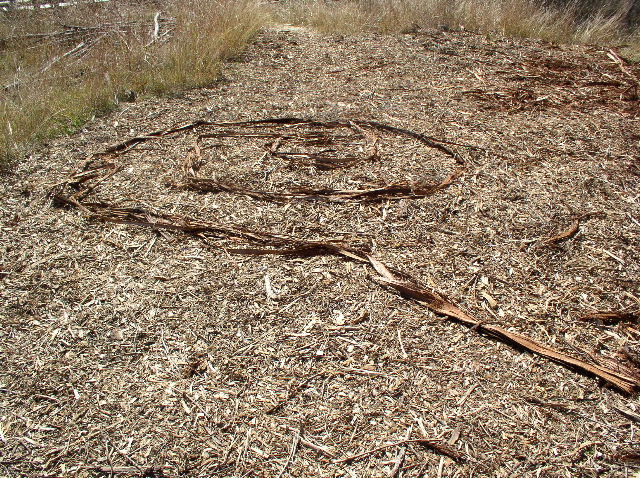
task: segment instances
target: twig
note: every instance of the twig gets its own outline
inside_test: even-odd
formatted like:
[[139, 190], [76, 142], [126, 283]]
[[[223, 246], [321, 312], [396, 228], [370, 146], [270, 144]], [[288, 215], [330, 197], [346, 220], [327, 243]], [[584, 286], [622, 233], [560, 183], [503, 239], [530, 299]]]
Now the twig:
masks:
[[570, 238], [574, 236], [579, 230], [580, 223], [582, 219], [587, 219], [593, 216], [599, 215], [602, 213], [595, 212], [591, 212], [580, 215], [573, 220], [571, 225], [566, 229], [551, 237], [541, 242], [541, 245], [554, 245], [560, 242]]
[[106, 458], [108, 465], [108, 469], [111, 477], [114, 473], [114, 469], [113, 462], [111, 457], [111, 453], [109, 449], [109, 445], [108, 441], [105, 441], [105, 448]]
[[399, 343], [403, 358], [404, 359], [406, 360], [409, 356], [406, 351], [402, 340], [400, 328], [399, 330], [398, 328], [397, 333]]
[[277, 476], [277, 478], [282, 478], [282, 477], [292, 462], [294, 458], [297, 451], [300, 440], [302, 430], [298, 430], [294, 438], [292, 443], [290, 452], [286, 462], [284, 466], [280, 472]]
[[68, 56], [69, 56], [80, 50], [86, 46], [86, 42], [82, 41], [72, 49], [61, 55], [55, 57], [40, 70], [39, 73], [43, 73], [50, 69], [54, 64]]
[[157, 12], [154, 16], [154, 28], [153, 33], [152, 35], [154, 39], [157, 39], [158, 37], [160, 25], [158, 19], [159, 21], [160, 12]]
[[640, 414], [638, 414], [629, 410], [614, 406], [613, 408], [621, 414], [627, 418], [638, 423], [640, 423]]
[[287, 396], [276, 404], [269, 408], [264, 412], [266, 415], [270, 415], [282, 409], [283, 406], [290, 400], [296, 397], [310, 382], [316, 378], [325, 375], [322, 371], [321, 373], [315, 374], [307, 378], [299, 385], [291, 390], [291, 389], [287, 392]]
[[159, 39], [159, 31], [160, 27], [159, 18], [161, 13], [160, 12], [156, 12], [153, 19], [154, 23], [154, 28], [152, 32], [152, 38], [148, 43], [144, 45], [145, 48], [148, 47], [154, 43]]
[[638, 87], [639, 84], [638, 79], [625, 65], [624, 61], [614, 49], [609, 49], [607, 56], [615, 62], [623, 73], [630, 79], [632, 86]]
[[144, 135], [137, 136], [109, 147], [102, 154], [123, 153], [143, 142], [153, 139], [159, 139], [175, 133], [191, 130], [200, 127], [261, 127], [272, 125], [294, 125], [330, 128], [351, 128], [352, 122], [359, 126], [389, 133], [413, 138], [429, 147], [437, 149], [453, 158], [460, 164], [465, 164], [460, 154], [448, 148], [443, 144], [460, 146], [470, 149], [482, 149], [475, 146], [450, 142], [428, 136], [408, 130], [397, 128], [381, 123], [370, 121], [354, 121], [350, 122], [338, 121], [319, 122], [312, 120], [297, 118], [272, 118], [268, 119], [240, 122], [212, 122], [201, 120], [171, 128], [150, 132]]
[[[401, 447], [401, 449], [395, 461], [395, 465], [389, 474], [389, 478], [396, 478], [400, 471], [405, 459], [407, 447], [406, 445]], [[412, 432], [412, 426], [410, 425], [405, 436], [405, 440], [409, 440]]]
[[307, 440], [301, 437], [300, 440], [300, 444], [317, 452], [332, 458], [335, 458], [335, 454], [330, 451], [324, 447], [321, 446]]
[[129, 456], [117, 448], [114, 444], [109, 438], [108, 442], [116, 452], [135, 467], [141, 472], [144, 472], [143, 468], [138, 465], [138, 463]]
[[463, 461], [464, 458], [454, 450], [447, 446], [434, 440], [426, 439], [412, 439], [408, 440], [404, 440], [381, 446], [365, 452], [348, 457], [333, 461], [334, 464], [348, 463], [368, 456], [389, 448], [415, 443], [432, 449], [449, 457], [457, 461]]

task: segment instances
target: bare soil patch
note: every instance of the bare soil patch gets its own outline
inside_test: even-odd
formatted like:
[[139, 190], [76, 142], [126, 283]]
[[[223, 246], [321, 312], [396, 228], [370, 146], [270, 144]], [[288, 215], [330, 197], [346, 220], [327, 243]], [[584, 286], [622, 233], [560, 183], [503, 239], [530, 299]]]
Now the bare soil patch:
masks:
[[[2, 182], [0, 258], [0, 467], [7, 476], [620, 476], [638, 470], [640, 401], [587, 373], [582, 374], [494, 338], [493, 328], [525, 336], [585, 363], [637, 381], [640, 361], [640, 202], [638, 70], [604, 48], [568, 47], [443, 30], [392, 36], [375, 35], [333, 36], [299, 30], [263, 32], [243, 55], [226, 64], [224, 81], [176, 98], [139, 101], [34, 154]], [[381, 261], [402, 280], [418, 281], [481, 321], [471, 328], [449, 320], [399, 293], [393, 282], [376, 280]]]

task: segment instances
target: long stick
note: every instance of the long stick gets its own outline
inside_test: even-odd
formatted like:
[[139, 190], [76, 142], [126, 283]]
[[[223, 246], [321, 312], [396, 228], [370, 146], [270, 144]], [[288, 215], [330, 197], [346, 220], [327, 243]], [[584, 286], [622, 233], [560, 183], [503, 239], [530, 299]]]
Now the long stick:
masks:
[[440, 443], [434, 440], [424, 439], [412, 439], [408, 440], [404, 439], [390, 444], [380, 446], [376, 448], [338, 460], [334, 460], [332, 463], [337, 464], [348, 463], [368, 456], [389, 448], [415, 443], [431, 448], [438, 452], [443, 454], [457, 461], [461, 461], [464, 459], [457, 452], [447, 446]]

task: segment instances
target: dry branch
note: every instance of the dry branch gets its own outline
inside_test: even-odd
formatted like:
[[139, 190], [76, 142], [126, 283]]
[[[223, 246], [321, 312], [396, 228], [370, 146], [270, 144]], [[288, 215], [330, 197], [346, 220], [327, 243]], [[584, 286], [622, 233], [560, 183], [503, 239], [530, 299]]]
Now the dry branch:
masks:
[[633, 90], [631, 94], [630, 99], [634, 100], [638, 100], [638, 91], [640, 83], [636, 75], [635, 75], [629, 70], [625, 64], [625, 62], [614, 49], [610, 49], [607, 56], [615, 62], [618, 66], [622, 72], [627, 78], [629, 85], [629, 90]]
[[[450, 185], [462, 172], [458, 171], [451, 174], [440, 183], [435, 185], [423, 184], [394, 184], [370, 189], [350, 190], [300, 188], [275, 192], [247, 189], [238, 184], [211, 179], [191, 177], [186, 178], [184, 182], [175, 186], [186, 189], [212, 193], [225, 192], [247, 196], [254, 199], [279, 202], [290, 200], [321, 200], [338, 202], [359, 200], [373, 202], [391, 199], [397, 200], [404, 199], [414, 199], [423, 198]], [[191, 154], [188, 158], [191, 166]]]
[[392, 287], [404, 296], [415, 300], [424, 305], [434, 312], [461, 322], [479, 332], [508, 344], [521, 348], [578, 371], [599, 377], [616, 388], [626, 393], [634, 393], [640, 386], [640, 382], [637, 375], [620, 372], [614, 368], [591, 364], [542, 344], [528, 337], [491, 324], [487, 324], [465, 312], [438, 292], [428, 290], [411, 280], [401, 280], [397, 277], [409, 277], [399, 272], [393, 271], [381, 262], [369, 255], [365, 248], [334, 241], [319, 241], [307, 240], [286, 235], [254, 230], [204, 221], [198, 221], [180, 216], [155, 214], [140, 208], [121, 208], [101, 203], [81, 203], [74, 199], [58, 194], [57, 199], [71, 205], [80, 206], [91, 212], [96, 219], [117, 223], [180, 231], [199, 237], [210, 236], [243, 241], [269, 247], [262, 249], [226, 249], [230, 252], [239, 253], [280, 253], [300, 255], [317, 255], [327, 254], [338, 255], [359, 261], [370, 263], [379, 275], [375, 279], [382, 284]]
[[636, 310], [628, 310], [626, 311], [597, 311], [589, 313], [579, 318], [582, 321], [601, 321], [606, 324], [614, 324], [620, 322], [640, 323], [640, 311]]
[[[178, 215], [158, 214], [142, 208], [118, 207], [108, 203], [82, 201], [89, 192], [116, 172], [115, 164], [108, 162], [89, 162], [83, 171], [51, 192], [58, 201], [81, 209], [102, 221], [184, 232], [202, 239], [214, 238], [226, 242], [216, 244], [231, 253], [244, 254], [277, 254], [307, 256], [327, 254], [335, 255], [370, 264], [377, 273], [376, 280], [425, 306], [434, 312], [460, 322], [478, 332], [513, 346], [524, 349], [565, 366], [600, 378], [623, 392], [633, 393], [640, 385], [638, 376], [632, 369], [620, 366], [614, 361], [599, 360], [600, 365], [590, 363], [554, 349], [525, 336], [479, 320], [461, 309], [440, 293], [425, 288], [409, 276], [391, 269], [370, 255], [368, 246], [340, 241], [313, 240], [196, 219]], [[274, 142], [268, 148], [268, 154], [292, 160], [294, 153], [284, 153], [278, 150], [283, 141], [294, 139], [305, 144], [324, 145], [336, 141], [336, 136], [331, 137], [324, 132], [298, 132], [276, 133], [261, 128], [280, 125], [289, 127], [302, 126], [329, 130], [338, 128], [349, 129], [362, 137], [368, 136], [371, 147], [368, 159], [376, 155], [377, 131], [410, 137], [441, 151], [461, 162], [460, 156], [440, 141], [421, 134], [375, 122], [361, 121], [338, 121], [320, 122], [295, 118], [281, 118], [255, 121], [218, 123], [197, 121], [135, 137], [107, 149], [106, 154], [123, 153], [141, 143], [202, 127], [222, 129], [198, 136], [192, 151], [184, 161], [183, 172], [186, 177], [183, 188], [215, 192], [224, 191], [264, 200], [279, 201], [290, 199], [320, 199], [336, 201], [356, 200], [373, 201], [384, 199], [422, 197], [448, 185], [460, 174], [453, 173], [438, 185], [416, 185], [399, 184], [364, 190], [303, 189], [272, 192], [248, 189], [239, 185], [197, 177], [202, 158], [198, 141], [206, 137], [254, 135], [273, 138]], [[330, 167], [350, 165], [359, 158], [295, 153], [297, 157]], [[596, 213], [587, 213], [576, 217], [569, 228], [542, 242], [548, 245], [570, 238], [579, 230], [580, 221]], [[90, 186], [70, 195], [66, 191], [69, 187], [77, 188], [92, 180]], [[239, 247], [230, 247], [229, 241], [237, 243]], [[348, 141], [351, 137], [343, 137], [342, 141]], [[272, 408], [278, 410], [282, 403]], [[244, 128], [238, 132], [232, 128]]]
[[552, 245], [570, 238], [574, 236], [578, 232], [580, 223], [579, 219], [575, 219], [568, 228], [549, 238], [541, 243], [547, 245]]
[[618, 407], [614, 407], [614, 409], [627, 418], [637, 423], [640, 423], [640, 414], [634, 412], [630, 410]]
[[573, 220], [571, 224], [568, 228], [561, 231], [555, 235], [545, 240], [540, 243], [542, 245], [554, 245], [558, 243], [571, 238], [579, 231], [579, 227], [582, 220], [595, 216], [602, 214], [591, 212], [589, 213], [582, 214], [575, 218]]
[[[394, 466], [390, 473], [388, 474], [389, 478], [396, 478], [399, 474], [405, 459], [407, 447], [406, 446], [402, 446], [400, 451], [396, 457]], [[409, 427], [405, 435], [405, 440], [410, 440], [412, 431], [412, 426]]]
[[425, 447], [447, 456], [457, 461], [463, 461], [464, 457], [455, 450], [448, 446], [435, 440], [427, 439], [412, 439], [408, 440], [402, 440], [389, 444], [380, 446], [371, 450], [341, 459], [332, 461], [335, 464], [349, 463], [371, 455], [389, 448], [406, 445], [414, 443]]
[[[297, 118], [276, 118], [242, 122], [209, 122], [203, 120], [185, 124], [175, 127], [151, 132], [131, 138], [123, 142], [108, 147], [103, 154], [123, 153], [140, 144], [150, 140], [162, 138], [181, 132], [196, 129], [202, 127], [250, 127], [257, 128], [276, 125], [287, 125], [308, 126], [326, 129], [345, 128], [358, 128], [382, 131], [398, 135], [410, 137], [429, 147], [436, 149], [455, 159], [459, 164], [464, 164], [462, 157], [457, 152], [444, 145], [460, 146], [471, 149], [480, 149], [474, 146], [455, 143], [438, 139], [419, 133], [372, 121], [334, 121], [322, 122]], [[322, 156], [313, 159], [326, 163], [327, 158]], [[352, 165], [351, 161], [343, 161], [348, 165]], [[247, 134], [234, 134], [234, 136], [242, 136]], [[369, 157], [375, 156], [375, 151]], [[232, 135], [231, 131], [226, 133]]]
[[315, 451], [320, 454], [325, 455], [328, 457], [332, 458], [336, 457], [334, 456], [336, 455], [326, 448], [309, 441], [301, 437], [300, 440], [300, 445], [304, 446]]
[[394, 278], [383, 275], [378, 281], [396, 289], [402, 294], [423, 304], [434, 312], [456, 320], [474, 328], [477, 332], [485, 334], [505, 343], [519, 347], [573, 369], [599, 377], [625, 393], [634, 393], [640, 386], [640, 382], [636, 376], [621, 373], [614, 369], [592, 364], [581, 360], [542, 344], [530, 338], [494, 325], [487, 324], [461, 310], [450, 301], [440, 294], [404, 281], [399, 281]]
[[623, 453], [619, 453], [613, 456], [613, 459], [618, 461], [635, 464], [640, 464], [640, 451], [636, 450], [632, 450], [634, 451], [630, 451]]

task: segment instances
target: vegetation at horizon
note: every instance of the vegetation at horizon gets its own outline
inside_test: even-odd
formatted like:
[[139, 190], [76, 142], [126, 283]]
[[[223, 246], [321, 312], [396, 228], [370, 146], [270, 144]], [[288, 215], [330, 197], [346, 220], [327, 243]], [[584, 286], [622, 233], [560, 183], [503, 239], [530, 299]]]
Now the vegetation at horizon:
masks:
[[160, 95], [210, 84], [219, 78], [221, 61], [239, 53], [261, 28], [270, 23], [285, 23], [311, 27], [322, 31], [348, 34], [363, 31], [395, 33], [442, 26], [500, 35], [537, 38], [560, 43], [588, 43], [620, 47], [627, 57], [640, 58], [640, 5], [630, 0], [412, 0], [288, 0], [267, 4], [254, 0], [194, 0], [142, 2], [131, 0], [114, 1], [84, 4], [73, 7], [0, 12], [0, 166], [6, 166], [55, 135], [76, 130], [93, 117], [112, 110], [120, 103], [142, 95]]

